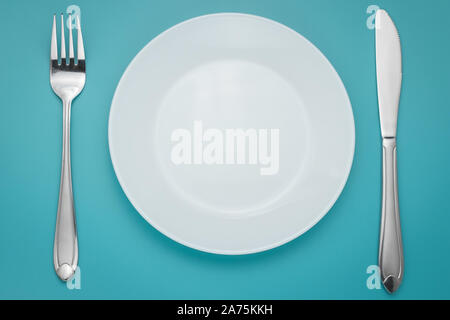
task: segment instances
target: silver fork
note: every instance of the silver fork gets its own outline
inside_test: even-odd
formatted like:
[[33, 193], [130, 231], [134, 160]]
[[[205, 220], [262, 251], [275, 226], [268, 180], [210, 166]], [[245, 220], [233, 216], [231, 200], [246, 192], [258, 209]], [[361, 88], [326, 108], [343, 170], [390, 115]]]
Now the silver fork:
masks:
[[69, 14], [69, 62], [66, 61], [66, 55], [64, 35], [64, 18], [61, 13], [61, 63], [58, 63], [57, 36], [56, 35], [56, 16], [54, 15], [53, 20], [51, 44], [50, 69], [50, 80], [51, 86], [56, 95], [63, 101], [63, 142], [61, 176], [54, 246], [54, 264], [55, 270], [59, 278], [64, 281], [70, 279], [75, 272], [78, 262], [78, 245], [74, 204], [72, 189], [70, 155], [70, 122], [71, 106], [72, 100], [83, 90], [85, 83], [85, 57], [79, 17], [77, 17], [78, 42], [77, 51], [78, 60], [75, 64], [72, 31], [72, 18]]

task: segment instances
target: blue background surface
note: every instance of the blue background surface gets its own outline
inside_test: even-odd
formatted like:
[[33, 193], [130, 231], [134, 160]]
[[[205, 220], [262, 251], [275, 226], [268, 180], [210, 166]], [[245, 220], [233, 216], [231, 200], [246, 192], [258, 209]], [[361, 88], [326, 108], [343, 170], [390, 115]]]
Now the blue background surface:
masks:
[[[269, 1], [265, 0], [109, 1], [19, 1], [5, 0], [0, 3], [1, 68], [0, 80], [0, 298], [112, 299], [189, 299], [439, 299], [450, 298], [450, 151], [450, 98], [449, 23], [450, 0], [361, 0]], [[347, 185], [336, 204], [320, 223], [299, 238], [277, 249], [246, 256], [218, 256], [189, 249], [163, 236], [141, 218], [126, 198], [115, 177], [108, 151], [107, 135], [108, 115], [114, 90], [128, 63], [152, 38], [173, 25], [196, 16], [218, 12], [241, 12], [264, 16], [284, 24], [308, 38], [327, 56], [343, 80], [352, 103], [356, 129], [356, 148], [353, 166]], [[367, 28], [367, 7], [373, 4], [389, 11], [399, 30], [403, 52], [404, 74], [398, 131], [400, 203], [406, 270], [403, 284], [396, 295], [390, 296], [382, 290], [368, 290], [366, 267], [377, 263], [381, 189], [381, 146], [376, 93], [374, 31]], [[52, 251], [59, 185], [62, 123], [62, 106], [49, 85], [48, 63], [52, 14], [62, 12], [71, 4], [80, 6], [88, 67], [88, 77], [85, 89], [75, 102], [72, 112], [72, 165], [80, 248], [81, 290], [70, 290], [56, 277], [52, 263]]]

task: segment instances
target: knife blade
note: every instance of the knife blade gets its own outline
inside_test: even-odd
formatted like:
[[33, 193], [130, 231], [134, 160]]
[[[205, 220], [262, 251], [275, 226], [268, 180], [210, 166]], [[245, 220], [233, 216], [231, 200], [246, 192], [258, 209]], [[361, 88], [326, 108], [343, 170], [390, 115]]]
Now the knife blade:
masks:
[[397, 160], [397, 123], [402, 77], [402, 61], [400, 41], [397, 29], [387, 12], [381, 9], [376, 12], [375, 24], [376, 28], [376, 64], [379, 113], [383, 150], [383, 180], [380, 239], [379, 252], [379, 259], [380, 275], [384, 286], [388, 292], [393, 293], [398, 289], [403, 279], [404, 267], [403, 248], [401, 232], [398, 199]]
[[396, 27], [386, 11], [379, 9], [376, 15], [376, 57], [377, 81], [379, 109], [381, 129], [383, 137], [396, 137], [398, 109], [402, 78], [402, 62], [400, 41]]

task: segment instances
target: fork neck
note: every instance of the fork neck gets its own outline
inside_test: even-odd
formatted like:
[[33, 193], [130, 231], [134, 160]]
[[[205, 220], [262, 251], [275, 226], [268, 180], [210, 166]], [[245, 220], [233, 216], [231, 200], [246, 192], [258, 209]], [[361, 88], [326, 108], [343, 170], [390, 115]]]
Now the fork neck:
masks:
[[69, 99], [65, 98], [66, 99], [62, 99], [63, 104], [63, 108], [65, 109], [69, 109], [70, 111], [72, 100], [73, 99]]
[[70, 99], [64, 98], [66, 99], [62, 99], [63, 105], [63, 112], [64, 116], [65, 114], [69, 114], [70, 117], [70, 115], [72, 99]]
[[63, 153], [66, 154], [70, 154], [70, 126], [71, 110], [71, 106], [72, 100], [68, 99], [64, 99], [63, 102], [63, 134], [64, 144]]

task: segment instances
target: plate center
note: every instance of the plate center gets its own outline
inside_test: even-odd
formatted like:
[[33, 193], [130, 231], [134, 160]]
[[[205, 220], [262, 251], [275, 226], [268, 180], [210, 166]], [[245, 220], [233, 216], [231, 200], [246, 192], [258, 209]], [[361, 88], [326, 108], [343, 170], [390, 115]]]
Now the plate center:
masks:
[[240, 215], [257, 214], [279, 205], [281, 200], [290, 198], [290, 191], [299, 181], [300, 174], [306, 165], [305, 160], [309, 151], [309, 130], [306, 110], [301, 99], [298, 95], [299, 90], [273, 70], [253, 62], [235, 59], [213, 60], [195, 67], [184, 73], [166, 93], [160, 104], [156, 120], [153, 141], [161, 169], [172, 190], [192, 205], [203, 208], [209, 213], [216, 213]]

